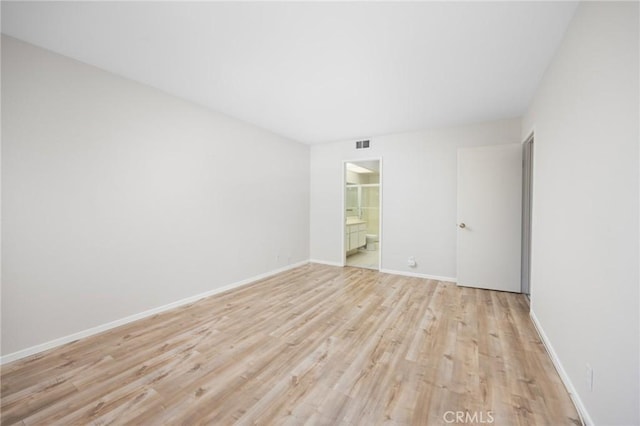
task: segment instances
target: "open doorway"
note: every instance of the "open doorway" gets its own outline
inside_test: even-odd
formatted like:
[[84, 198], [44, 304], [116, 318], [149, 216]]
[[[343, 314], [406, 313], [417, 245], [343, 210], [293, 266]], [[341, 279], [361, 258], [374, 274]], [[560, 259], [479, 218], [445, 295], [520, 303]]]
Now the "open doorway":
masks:
[[345, 258], [345, 266], [351, 266], [379, 270], [381, 257], [381, 159], [367, 160], [349, 161], [344, 163], [344, 246], [343, 251]]

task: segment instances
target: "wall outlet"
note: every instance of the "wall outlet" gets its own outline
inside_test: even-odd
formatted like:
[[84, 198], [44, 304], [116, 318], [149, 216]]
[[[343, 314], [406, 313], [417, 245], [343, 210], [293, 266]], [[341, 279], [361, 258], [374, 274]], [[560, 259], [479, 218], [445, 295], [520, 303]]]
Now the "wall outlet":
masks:
[[593, 371], [592, 367], [588, 364], [586, 364], [585, 369], [585, 384], [588, 391], [593, 391]]
[[409, 267], [414, 267], [416, 266], [416, 262], [415, 257], [411, 256], [408, 259], [407, 263]]

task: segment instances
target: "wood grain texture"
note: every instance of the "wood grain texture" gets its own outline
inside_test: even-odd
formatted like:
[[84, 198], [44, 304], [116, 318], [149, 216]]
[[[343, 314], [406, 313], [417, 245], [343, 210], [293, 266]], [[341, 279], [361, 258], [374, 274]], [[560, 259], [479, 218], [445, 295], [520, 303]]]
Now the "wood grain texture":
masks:
[[450, 283], [385, 274], [370, 270], [310, 264], [235, 290], [223, 293], [1, 367], [1, 425], [74, 424], [243, 424], [441, 425], [448, 411], [468, 413], [498, 425], [580, 425], [576, 411], [529, 319], [527, 303], [522, 295], [459, 287]]

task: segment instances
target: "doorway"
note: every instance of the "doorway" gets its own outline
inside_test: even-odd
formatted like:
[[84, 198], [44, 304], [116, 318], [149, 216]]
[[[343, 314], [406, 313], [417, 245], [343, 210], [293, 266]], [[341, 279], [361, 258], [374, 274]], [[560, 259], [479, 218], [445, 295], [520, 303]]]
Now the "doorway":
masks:
[[343, 169], [344, 183], [344, 213], [343, 228], [344, 241], [343, 252], [345, 265], [369, 269], [379, 270], [381, 262], [381, 159], [368, 160], [345, 161]]
[[531, 256], [531, 241], [532, 219], [532, 211], [533, 159], [533, 149], [534, 135], [532, 133], [523, 144], [523, 170], [522, 225], [522, 248], [521, 271], [521, 292], [530, 298]]

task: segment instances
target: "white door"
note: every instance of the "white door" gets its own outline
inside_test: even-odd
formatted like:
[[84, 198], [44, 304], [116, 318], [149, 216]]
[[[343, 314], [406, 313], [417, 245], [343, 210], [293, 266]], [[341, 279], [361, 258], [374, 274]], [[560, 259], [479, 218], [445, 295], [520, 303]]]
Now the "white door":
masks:
[[522, 184], [522, 144], [502, 145], [458, 149], [457, 226], [457, 285], [513, 292], [520, 292]]

